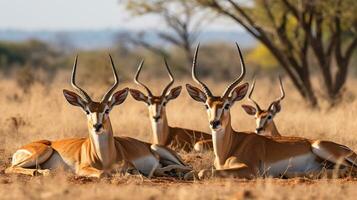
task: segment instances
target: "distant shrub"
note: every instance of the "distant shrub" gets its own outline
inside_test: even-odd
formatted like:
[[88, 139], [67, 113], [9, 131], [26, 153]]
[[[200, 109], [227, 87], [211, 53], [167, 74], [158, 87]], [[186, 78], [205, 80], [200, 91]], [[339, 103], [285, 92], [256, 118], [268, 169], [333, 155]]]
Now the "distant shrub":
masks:
[[26, 66], [21, 68], [17, 70], [16, 69], [15, 78], [17, 85], [21, 88], [24, 93], [28, 93], [30, 88], [34, 84], [36, 79], [35, 80], [35, 75], [33, 70], [30, 66]]

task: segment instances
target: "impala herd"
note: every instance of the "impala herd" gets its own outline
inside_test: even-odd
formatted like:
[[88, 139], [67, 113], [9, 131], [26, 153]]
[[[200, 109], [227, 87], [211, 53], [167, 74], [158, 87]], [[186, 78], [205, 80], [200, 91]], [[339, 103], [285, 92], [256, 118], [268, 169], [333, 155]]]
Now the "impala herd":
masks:
[[[111, 56], [110, 60], [115, 82], [104, 95], [100, 102], [93, 101], [86, 91], [76, 84], [77, 56], [74, 63], [71, 80], [71, 84], [75, 91], [63, 90], [64, 97], [71, 105], [79, 107], [83, 110], [87, 118], [88, 130], [88, 136], [84, 138], [73, 138], [53, 141], [43, 140], [32, 142], [21, 147], [13, 154], [11, 166], [6, 169], [4, 173], [18, 173], [30, 175], [49, 175], [52, 170], [63, 169], [81, 176], [98, 177], [110, 176], [116, 173], [139, 173], [149, 178], [164, 176], [176, 177], [186, 179], [203, 179], [213, 177], [230, 177], [251, 179], [261, 177], [310, 177], [315, 178], [336, 176], [341, 177], [355, 175], [357, 160], [357, 154], [347, 147], [330, 141], [314, 140], [298, 137], [287, 137], [280, 134], [273, 120], [275, 116], [281, 109], [280, 101], [284, 99], [285, 94], [281, 79], [279, 76], [281, 96], [270, 104], [267, 110], [262, 109], [252, 97], [255, 86], [255, 79], [248, 94], [248, 98], [254, 105], [241, 105], [247, 114], [255, 116], [256, 124], [256, 132], [242, 132], [234, 130], [231, 125], [231, 117], [230, 110], [233, 105], [245, 97], [249, 89], [249, 83], [241, 83], [246, 73], [246, 69], [240, 48], [236, 43], [240, 60], [241, 73], [226, 89], [222, 95], [215, 96], [207, 85], [198, 78], [196, 70], [199, 45], [196, 49], [192, 66], [192, 78], [202, 89], [186, 83], [186, 88], [192, 99], [201, 103], [206, 107], [211, 134], [179, 127], [171, 127], [168, 122], [166, 114], [166, 107], [169, 101], [173, 100], [179, 96], [182, 90], [181, 86], [173, 87], [174, 79], [169, 66], [165, 59], [165, 67], [171, 80], [157, 97], [139, 78], [144, 62], [140, 63], [134, 79], [135, 83], [142, 87], [146, 93], [135, 89], [126, 88], [116, 91], [119, 81], [115, 66]], [[129, 137], [115, 137], [113, 131], [109, 115], [114, 106], [119, 105], [125, 101], [129, 92], [135, 100], [145, 102], [148, 108], [152, 131], [152, 143], [145, 142]], [[174, 150], [193, 151], [214, 151], [214, 169], [203, 169], [196, 173], [191, 166], [187, 165]]]

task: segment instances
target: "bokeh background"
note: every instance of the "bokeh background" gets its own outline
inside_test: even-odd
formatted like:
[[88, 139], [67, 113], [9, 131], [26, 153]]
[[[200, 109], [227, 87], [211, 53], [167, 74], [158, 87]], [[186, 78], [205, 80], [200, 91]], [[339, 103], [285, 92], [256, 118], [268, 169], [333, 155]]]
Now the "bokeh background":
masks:
[[[107, 60], [104, 56], [110, 52], [114, 56], [124, 81], [130, 81], [140, 59], [146, 59], [146, 68], [151, 77], [160, 78], [166, 75], [162, 69], [163, 56], [169, 60], [177, 78], [188, 78], [194, 49], [199, 42], [203, 45], [200, 57], [200, 75], [216, 81], [226, 81], [232, 79], [236, 74], [238, 56], [233, 42], [238, 42], [244, 50], [244, 55], [248, 68], [248, 81], [253, 74], [274, 79], [278, 73], [285, 75], [306, 103], [313, 107], [319, 107], [324, 100], [331, 106], [338, 104], [349, 93], [345, 89], [349, 79], [355, 77], [356, 53], [356, 4], [354, 0], [326, 1], [314, 1], [292, 0], [278, 1], [270, 0], [240, 1], [198, 0], [186, 1], [174, 0], [170, 1], [154, 0], [150, 1], [132, 0], [109, 0], [105, 2], [91, 1], [52, 1], [38, 0], [34, 2], [24, 2], [17, 0], [9, 2], [0, 1], [2, 23], [0, 25], [0, 69], [9, 78], [14, 78], [25, 93], [36, 82], [51, 83], [57, 75], [70, 68], [75, 54], [80, 55], [81, 71], [85, 77], [84, 82], [100, 75], [109, 75], [105, 67]], [[315, 76], [319, 84], [312, 83]], [[101, 78], [102, 83], [108, 82], [106, 78]]]

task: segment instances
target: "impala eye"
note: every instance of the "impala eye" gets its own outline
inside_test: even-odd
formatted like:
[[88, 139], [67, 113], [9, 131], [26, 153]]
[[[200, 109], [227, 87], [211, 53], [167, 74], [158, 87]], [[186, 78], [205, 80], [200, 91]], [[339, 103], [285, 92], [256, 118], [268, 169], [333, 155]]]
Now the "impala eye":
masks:
[[272, 119], [272, 116], [269, 115], [267, 118], [268, 120]]
[[208, 110], [209, 109], [208, 105], [205, 104], [205, 108]]
[[108, 109], [106, 109], [105, 112], [105, 114], [109, 114], [110, 110]]
[[91, 113], [87, 110], [85, 111], [88, 116], [89, 114]]
[[163, 106], [166, 106], [167, 102], [163, 102]]
[[226, 104], [224, 108], [224, 109], [228, 110], [230, 106], [229, 104]]

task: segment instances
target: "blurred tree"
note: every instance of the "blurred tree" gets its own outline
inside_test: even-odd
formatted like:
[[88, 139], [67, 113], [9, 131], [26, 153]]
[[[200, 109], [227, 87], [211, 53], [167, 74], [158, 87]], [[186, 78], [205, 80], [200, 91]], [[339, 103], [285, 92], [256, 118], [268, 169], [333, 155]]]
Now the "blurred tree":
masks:
[[164, 57], [168, 57], [169, 56], [167, 50], [164, 49], [157, 46], [151, 42], [149, 42], [149, 38], [148, 33], [144, 31], [141, 31], [135, 34], [134, 34], [130, 32], [123, 32], [118, 34], [117, 37], [117, 42], [119, 47], [125, 47], [129, 49], [131, 47], [130, 46], [134, 45], [135, 47], [139, 46], [145, 48], [145, 49], [150, 51], [155, 54], [157, 54]]
[[[161, 31], [157, 32], [157, 36], [165, 42], [167, 42], [177, 47], [185, 52], [185, 56], [188, 63], [191, 63], [193, 58], [193, 45], [196, 41], [202, 27], [210, 19], [207, 15], [207, 13], [203, 13], [197, 6], [193, 5], [191, 1], [181, 0], [152, 0], [148, 1], [144, 0], [125, 0], [128, 9], [135, 15], [141, 16], [144, 15], [156, 15], [163, 19], [170, 30], [168, 31]], [[131, 41], [135, 44], [142, 46], [153, 52], [161, 55], [168, 56], [168, 52], [161, 47], [157, 47], [144, 39], [148, 32], [141, 32], [135, 37], [131, 37]]]
[[65, 32], [57, 32], [55, 36], [56, 38], [54, 42], [55, 42], [56, 47], [60, 49], [62, 51], [66, 53], [70, 53], [75, 47], [73, 43], [73, 41], [71, 41], [71, 37], [70, 37], [69, 33]]
[[[243, 27], [266, 47], [284, 69], [303, 98], [313, 106], [318, 106], [318, 101], [314, 90], [311, 84], [311, 67], [317, 65], [321, 73], [323, 79], [322, 84], [325, 89], [326, 98], [332, 106], [337, 103], [341, 96], [348, 72], [348, 68], [353, 52], [357, 46], [357, 16], [355, 13], [357, 9], [357, 0], [260, 0], [248, 1], [226, 0], [194, 0], [204, 8], [209, 8], [214, 11], [235, 21]], [[336, 63], [334, 68], [333, 61]]]

